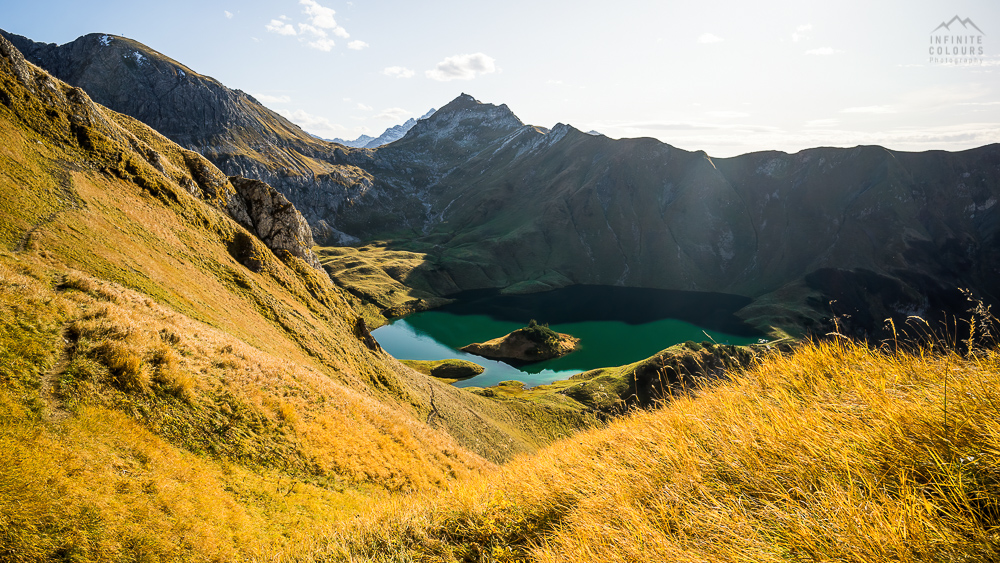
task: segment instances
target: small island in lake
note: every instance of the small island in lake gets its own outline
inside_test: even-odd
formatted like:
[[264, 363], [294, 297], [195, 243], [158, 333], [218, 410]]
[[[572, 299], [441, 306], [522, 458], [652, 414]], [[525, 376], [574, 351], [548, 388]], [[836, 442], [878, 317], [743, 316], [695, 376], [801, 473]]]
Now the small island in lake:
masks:
[[528, 326], [514, 331], [504, 336], [481, 343], [472, 343], [460, 349], [463, 351], [495, 360], [531, 363], [562, 356], [574, 351], [579, 348], [579, 339], [567, 334], [558, 333], [552, 330], [546, 325], [540, 325], [533, 319]]
[[470, 361], [458, 359], [446, 359], [442, 360], [423, 361], [421, 360], [399, 360], [405, 365], [420, 372], [446, 381], [451, 382], [476, 376], [484, 372], [484, 368], [476, 363]]

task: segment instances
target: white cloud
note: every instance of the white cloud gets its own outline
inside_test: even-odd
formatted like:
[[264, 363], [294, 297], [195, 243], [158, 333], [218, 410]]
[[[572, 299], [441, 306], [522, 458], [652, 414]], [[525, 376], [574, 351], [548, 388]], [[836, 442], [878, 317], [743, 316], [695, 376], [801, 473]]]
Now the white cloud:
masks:
[[363, 110], [366, 111], [371, 111], [373, 108], [370, 106], [366, 105], [362, 103], [357, 103], [356, 105], [357, 109]]
[[234, 16], [235, 15], [227, 10], [225, 12], [224, 10], [225, 17], [228, 19], [232, 19]]
[[718, 36], [711, 33], [704, 33], [698, 37], [698, 43], [706, 44], [722, 42], [724, 39]]
[[303, 34], [308, 33], [317, 37], [326, 37], [327, 35], [325, 31], [309, 24], [298, 23], [299, 33]]
[[293, 36], [297, 34], [293, 26], [278, 19], [272, 19], [265, 27], [268, 32], [276, 33], [280, 35], [284, 35]]
[[840, 110], [840, 113], [874, 114], [887, 114], [896, 113], [897, 111], [890, 106], [882, 105], [878, 105], [876, 106], [869, 106], [851, 107]]
[[[265, 27], [270, 32], [288, 36], [300, 36], [299, 41], [311, 48], [326, 52], [331, 51], [336, 44], [330, 35], [346, 39], [351, 36], [344, 28], [338, 25], [334, 17], [336, 11], [320, 4], [315, 0], [300, 0], [307, 21], [295, 23], [287, 15], [281, 15], [276, 19], [272, 19]], [[348, 44], [349, 48], [358, 50], [368, 47], [367, 43], [359, 41], [354, 41]]]
[[425, 71], [425, 75], [429, 78], [439, 81], [464, 80], [471, 80], [478, 75], [496, 73], [495, 59], [482, 53], [456, 55], [447, 58], [436, 64], [436, 69]]
[[334, 17], [336, 12], [333, 9], [325, 7], [319, 4], [314, 0], [300, 0], [300, 4], [306, 7], [302, 12], [309, 16], [313, 24], [320, 27], [331, 28], [338, 27]]
[[290, 111], [286, 109], [280, 109], [276, 112], [309, 132], [325, 138], [333, 138], [345, 134], [348, 130], [346, 127], [332, 122], [327, 118], [308, 113], [302, 110]]
[[396, 121], [401, 121], [405, 117], [411, 115], [411, 112], [401, 108], [395, 107], [385, 109], [377, 115], [375, 117], [379, 119], [384, 119]]
[[302, 10], [309, 18], [311, 25], [319, 28], [332, 30], [333, 34], [342, 38], [348, 38], [349, 35], [345, 29], [338, 25], [334, 17], [336, 12], [332, 9], [321, 5], [314, 0], [300, 0], [300, 4], [306, 7]]
[[801, 40], [809, 37], [809, 33], [814, 27], [810, 24], [805, 24], [797, 27], [795, 31], [793, 32], [791, 37], [793, 42], [797, 42]]
[[829, 47], [823, 47], [821, 48], [811, 49], [804, 52], [804, 54], [809, 55], [815, 55], [824, 56], [836, 54], [845, 52], [842, 50], [840, 50]]
[[315, 41], [309, 42], [308, 45], [310, 47], [322, 51], [327, 52], [331, 51], [335, 44], [334, 40], [327, 38], [322, 38]]
[[291, 101], [290, 97], [286, 95], [278, 96], [273, 96], [265, 94], [253, 94], [253, 97], [259, 101], [265, 103], [287, 103]]
[[390, 67], [386, 67], [382, 72], [382, 74], [390, 77], [403, 78], [411, 78], [415, 73], [414, 71], [400, 66], [394, 66]]

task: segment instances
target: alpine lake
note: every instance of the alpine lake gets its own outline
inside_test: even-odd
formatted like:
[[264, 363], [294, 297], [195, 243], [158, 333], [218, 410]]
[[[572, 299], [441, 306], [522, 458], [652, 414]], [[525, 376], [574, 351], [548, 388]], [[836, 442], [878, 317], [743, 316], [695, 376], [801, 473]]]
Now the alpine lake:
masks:
[[[494, 290], [467, 291], [451, 296], [455, 302], [436, 309], [413, 314], [374, 330], [372, 334], [386, 352], [398, 359], [419, 360], [465, 359], [485, 367], [483, 374], [454, 383], [459, 387], [489, 387], [508, 380], [518, 380], [530, 387], [551, 383], [591, 369], [624, 365], [647, 358], [670, 346], [687, 341], [740, 345], [756, 343], [763, 335], [734, 316], [735, 311], [750, 303], [750, 298], [726, 294], [603, 286], [577, 285], [546, 292], [521, 295], [504, 295]], [[549, 325], [550, 329], [580, 338], [580, 349], [565, 356], [518, 367], [459, 351], [462, 346], [499, 337], [527, 325], [532, 319]]]

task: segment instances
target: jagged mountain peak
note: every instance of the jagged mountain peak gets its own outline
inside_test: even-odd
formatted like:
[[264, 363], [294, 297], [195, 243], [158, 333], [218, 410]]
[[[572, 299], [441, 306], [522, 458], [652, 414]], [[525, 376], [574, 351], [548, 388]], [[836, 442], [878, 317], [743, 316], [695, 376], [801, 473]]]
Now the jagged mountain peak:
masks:
[[402, 148], [429, 142], [436, 145], [443, 142], [457, 145], [462, 148], [486, 144], [526, 126], [505, 104], [497, 105], [481, 102], [467, 94], [463, 93], [430, 116], [417, 122], [402, 139], [392, 146]]
[[177, 78], [183, 78], [190, 75], [220, 85], [216, 80], [199, 74], [175, 60], [133, 39], [106, 33], [90, 33], [62, 45], [36, 42], [28, 38], [0, 30], [0, 35], [4, 36], [30, 60], [44, 61], [46, 69], [63, 79], [72, 83], [80, 79], [89, 69], [77, 63], [81, 60], [86, 60], [104, 70], [114, 67], [121, 73], [128, 73], [133, 79], [152, 74], [167, 74]]
[[524, 125], [520, 120], [509, 108], [506, 104], [495, 105], [491, 103], [482, 102], [467, 94], [463, 93], [437, 111], [436, 114], [442, 117], [454, 113], [472, 113], [484, 115], [489, 115], [495, 117], [506, 118], [512, 123], [516, 123], [518, 127]]

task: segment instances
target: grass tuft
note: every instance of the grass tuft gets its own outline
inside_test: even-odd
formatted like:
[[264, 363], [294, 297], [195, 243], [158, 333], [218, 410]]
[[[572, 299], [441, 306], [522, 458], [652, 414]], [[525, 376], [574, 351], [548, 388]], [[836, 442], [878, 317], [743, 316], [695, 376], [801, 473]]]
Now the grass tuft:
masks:
[[152, 380], [159, 385], [168, 393], [182, 400], [190, 401], [194, 398], [195, 378], [189, 373], [181, 369], [179, 365], [179, 356], [172, 347], [162, 343], [152, 349], [150, 363], [156, 368]]
[[149, 376], [141, 356], [122, 341], [108, 340], [94, 348], [94, 353], [109, 369], [113, 382], [120, 390], [131, 393], [146, 393], [149, 389]]

